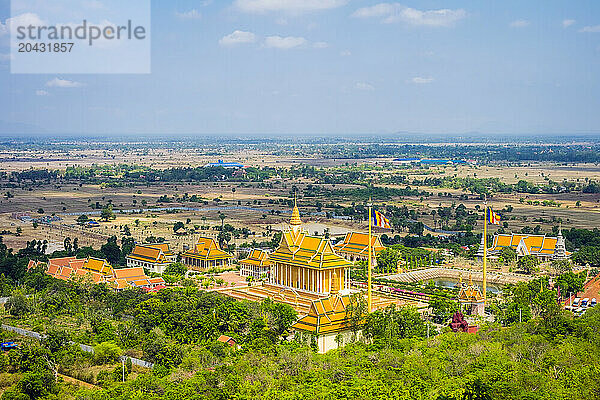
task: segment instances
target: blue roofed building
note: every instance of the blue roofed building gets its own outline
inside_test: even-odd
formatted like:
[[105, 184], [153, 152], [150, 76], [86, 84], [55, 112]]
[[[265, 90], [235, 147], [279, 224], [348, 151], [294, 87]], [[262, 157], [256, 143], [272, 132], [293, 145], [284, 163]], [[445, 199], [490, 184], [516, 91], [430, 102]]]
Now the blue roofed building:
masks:
[[205, 165], [205, 167], [214, 167], [233, 168], [242, 168], [246, 167], [242, 164], [237, 162], [224, 162], [223, 160], [219, 160], [216, 162], [212, 162]]

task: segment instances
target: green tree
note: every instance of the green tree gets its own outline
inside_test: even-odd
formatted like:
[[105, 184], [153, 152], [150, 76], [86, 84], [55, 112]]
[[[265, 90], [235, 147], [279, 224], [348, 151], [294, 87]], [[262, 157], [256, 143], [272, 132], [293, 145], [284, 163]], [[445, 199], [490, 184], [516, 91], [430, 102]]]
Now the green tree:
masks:
[[108, 364], [116, 362], [122, 353], [121, 348], [112, 342], [103, 342], [94, 346], [94, 359], [96, 363], [101, 364]]
[[48, 349], [51, 353], [56, 353], [64, 348], [69, 345], [70, 338], [68, 333], [66, 331], [56, 328], [51, 328], [47, 333], [46, 337], [43, 342]]
[[117, 239], [116, 236], [111, 236], [107, 241], [107, 243], [101, 246], [101, 252], [104, 256], [107, 261], [111, 264], [117, 265], [121, 257], [121, 250], [117, 243]]
[[172, 263], [167, 266], [164, 271], [165, 274], [172, 275], [176, 275], [180, 276], [184, 275], [187, 271], [187, 267], [183, 264], [179, 262], [175, 262], [177, 263]]
[[25, 294], [19, 289], [15, 289], [10, 297], [5, 304], [5, 308], [11, 315], [16, 316], [22, 316], [26, 314], [30, 311], [29, 302]]
[[575, 294], [583, 289], [584, 283], [585, 285], [586, 276], [585, 272], [577, 274], [570, 271], [560, 275], [556, 279], [556, 285], [560, 288], [562, 297], [566, 297], [571, 293]]
[[505, 263], [509, 264], [513, 262], [517, 259], [517, 255], [516, 250], [511, 247], [504, 247], [500, 252], [500, 256]]
[[537, 271], [537, 267], [539, 266], [539, 261], [537, 257], [533, 255], [526, 255], [521, 257], [520, 257], [517, 263], [518, 267], [527, 274], [530, 274], [536, 271]]
[[402, 256], [398, 250], [388, 247], [381, 251], [377, 257], [377, 270], [384, 273], [389, 272], [395, 272], [397, 268], [398, 262]]
[[429, 306], [432, 310], [434, 317], [434, 321], [438, 323], [442, 324], [446, 323], [453, 314], [459, 310], [459, 304], [456, 302], [445, 297], [437, 295], [433, 295], [430, 300]]
[[426, 326], [419, 313], [415, 310], [408, 307], [404, 307], [397, 309], [395, 305], [391, 305], [383, 310], [378, 310], [367, 315], [364, 330], [365, 337], [372, 340], [375, 346], [380, 347], [394, 348], [398, 346], [398, 340], [405, 338], [421, 338], [426, 336]]
[[101, 213], [101, 219], [105, 221], [106, 222], [110, 220], [115, 218], [115, 216], [113, 210], [113, 206], [110, 204], [102, 208]]
[[173, 227], [173, 231], [175, 232], [180, 229], [184, 229], [185, 227], [184, 223], [180, 221], [176, 221]]

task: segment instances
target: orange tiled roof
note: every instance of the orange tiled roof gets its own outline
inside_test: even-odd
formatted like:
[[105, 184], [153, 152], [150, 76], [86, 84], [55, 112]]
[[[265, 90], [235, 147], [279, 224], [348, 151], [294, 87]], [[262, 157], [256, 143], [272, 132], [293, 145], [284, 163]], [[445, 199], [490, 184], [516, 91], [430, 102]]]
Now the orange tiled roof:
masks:
[[160, 249], [166, 256], [172, 255], [169, 244], [164, 242], [163, 243], [159, 243], [147, 245], [146, 246]]
[[[341, 252], [346, 252], [361, 255], [368, 254], [369, 234], [354, 232], [350, 232], [345, 235], [344, 240], [338, 243], [334, 246], [334, 250]], [[384, 248], [378, 236], [371, 236], [371, 242], [372, 250], [375, 255], [379, 254]]]
[[267, 251], [259, 249], [253, 249], [250, 253], [248, 257], [240, 262], [242, 264], [247, 264], [262, 267], [266, 267], [270, 266], [269, 254]]
[[315, 334], [333, 333], [342, 331], [350, 328], [350, 318], [346, 309], [350, 303], [350, 296], [337, 294], [330, 297], [313, 301], [308, 314], [295, 323], [292, 328], [302, 331], [306, 331]]
[[[497, 234], [494, 238], [494, 243], [490, 251], [499, 251], [505, 247], [510, 247], [517, 249], [522, 241], [528, 254], [533, 254], [554, 255], [555, 250], [558, 239], [555, 237], [547, 237], [543, 235], [505, 234]], [[567, 255], [572, 254], [567, 251]]]
[[300, 230], [286, 230], [283, 233], [281, 242], [277, 250], [269, 255], [271, 262], [281, 262], [281, 263], [317, 269], [324, 269], [338, 267], [350, 267], [351, 265], [347, 260], [335, 253], [329, 240], [323, 237], [311, 236]]
[[88, 278], [92, 280], [92, 282], [96, 283], [96, 284], [100, 283], [104, 280], [102, 275], [99, 273], [89, 271], [82, 269], [78, 269], [80, 270], [75, 270], [74, 276], [81, 277], [85, 279]]
[[552, 237], [547, 237], [543, 242], [543, 247], [541, 247], [545, 250], [552, 250], [553, 253], [558, 240], [559, 239]]
[[123, 268], [114, 270], [114, 275], [117, 280], [122, 279], [129, 280], [127, 281], [132, 281], [139, 278], [145, 278], [146, 276], [145, 272], [144, 272], [143, 268], [139, 267], [134, 267], [130, 268]]
[[83, 267], [88, 270], [100, 273], [104, 275], [112, 275], [112, 267], [105, 261], [107, 260], [89, 257], [85, 263]]
[[115, 288], [118, 289], [125, 289], [129, 287], [129, 286], [128, 282], [124, 279], [117, 279], [113, 282], [115, 282]]
[[70, 279], [71, 275], [73, 272], [73, 270], [71, 268], [67, 267], [62, 267], [62, 268], [60, 271], [60, 275], [56, 276], [60, 279]]
[[168, 263], [162, 248], [154, 245], [136, 245], [133, 251], [128, 257], [139, 260], [154, 263]]
[[225, 251], [221, 250], [217, 243], [214, 239], [207, 237], [200, 237], [194, 247], [191, 251], [189, 250], [183, 253], [182, 256], [200, 259], [205, 260], [213, 260], [233, 258], [233, 256]]
[[68, 266], [73, 269], [76, 269], [83, 268], [86, 262], [86, 260], [84, 259], [77, 259], [72, 261], [71, 261]]
[[60, 267], [69, 266], [70, 262], [77, 260], [77, 258], [75, 257], [63, 257], [59, 258], [49, 259], [49, 265], [62, 266]]
[[51, 265], [48, 267], [47, 274], [55, 276], [53, 275], [55, 275], [59, 272], [59, 268], [61, 267], [55, 265]]

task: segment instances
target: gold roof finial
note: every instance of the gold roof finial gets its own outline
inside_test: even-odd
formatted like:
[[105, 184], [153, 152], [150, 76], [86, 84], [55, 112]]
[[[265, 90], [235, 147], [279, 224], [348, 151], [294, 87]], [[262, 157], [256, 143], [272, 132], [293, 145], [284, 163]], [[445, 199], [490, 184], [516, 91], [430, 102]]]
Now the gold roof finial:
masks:
[[469, 275], [469, 286], [472, 286], [473, 284], [472, 278], [472, 274], [470, 272]]
[[294, 195], [294, 205], [291, 218], [290, 225], [294, 226], [298, 226], [302, 224], [300, 217], [299, 208], [298, 210], [296, 199], [296, 192]]

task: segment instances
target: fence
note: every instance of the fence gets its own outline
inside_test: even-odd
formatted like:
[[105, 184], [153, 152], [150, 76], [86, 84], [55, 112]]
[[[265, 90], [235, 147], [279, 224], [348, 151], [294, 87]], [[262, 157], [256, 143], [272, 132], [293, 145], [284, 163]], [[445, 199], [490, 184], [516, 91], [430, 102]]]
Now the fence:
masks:
[[[46, 338], [46, 335], [41, 334], [37, 332], [26, 330], [21, 328], [15, 327], [8, 325], [2, 324], [1, 326], [3, 330], [10, 331], [19, 334], [19, 335], [34, 338], [38, 340], [42, 340]], [[130, 359], [133, 365], [135, 365], [150, 369], [154, 368], [154, 364], [143, 360], [126, 356], [121, 356], [120, 359], [121, 361], [125, 360]], [[89, 353], [93, 353], [94, 351], [93, 347], [88, 345], [82, 344], [78, 344], [81, 350]], [[73, 341], [71, 344], [75, 344]]]

